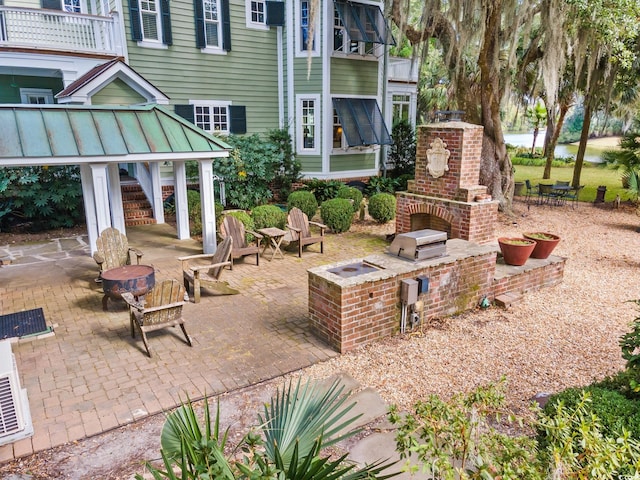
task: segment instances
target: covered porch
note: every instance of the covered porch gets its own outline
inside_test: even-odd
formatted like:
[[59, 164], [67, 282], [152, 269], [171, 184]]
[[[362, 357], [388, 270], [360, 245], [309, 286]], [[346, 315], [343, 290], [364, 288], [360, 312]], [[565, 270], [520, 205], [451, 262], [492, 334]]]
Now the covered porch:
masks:
[[57, 165], [79, 165], [82, 187], [89, 244], [93, 254], [96, 249], [96, 239], [105, 228], [114, 227], [126, 234], [118, 165], [135, 164], [138, 178], [152, 206], [156, 223], [164, 224], [164, 217], [160, 167], [165, 162], [172, 162], [178, 239], [188, 239], [190, 235], [185, 161], [197, 160], [199, 167], [204, 253], [214, 253], [216, 246], [216, 227], [214, 206], [213, 163], [216, 158], [229, 156], [229, 146], [173, 113], [155, 104], [132, 106], [36, 105], [0, 105], [0, 167], [15, 167]]

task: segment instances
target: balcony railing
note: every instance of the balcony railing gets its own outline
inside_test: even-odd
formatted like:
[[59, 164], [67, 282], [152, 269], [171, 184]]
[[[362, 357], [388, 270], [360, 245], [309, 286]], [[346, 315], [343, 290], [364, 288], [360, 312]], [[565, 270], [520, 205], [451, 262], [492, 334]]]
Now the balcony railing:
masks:
[[21, 8], [16, 7], [0, 6], [0, 47], [33, 48], [39, 49], [102, 54], [122, 55], [122, 47], [119, 40], [117, 17], [113, 16], [107, 17], [50, 10]]
[[393, 80], [418, 82], [418, 61], [408, 58], [389, 57], [388, 79]]

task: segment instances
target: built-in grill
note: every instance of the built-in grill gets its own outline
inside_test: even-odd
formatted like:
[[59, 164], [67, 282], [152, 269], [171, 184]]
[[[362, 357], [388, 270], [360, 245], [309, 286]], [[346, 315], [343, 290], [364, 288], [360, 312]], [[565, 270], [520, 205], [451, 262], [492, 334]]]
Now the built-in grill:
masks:
[[428, 229], [424, 229], [396, 235], [387, 252], [388, 254], [415, 261], [419, 261], [442, 256], [446, 254], [446, 249], [447, 233], [442, 231]]

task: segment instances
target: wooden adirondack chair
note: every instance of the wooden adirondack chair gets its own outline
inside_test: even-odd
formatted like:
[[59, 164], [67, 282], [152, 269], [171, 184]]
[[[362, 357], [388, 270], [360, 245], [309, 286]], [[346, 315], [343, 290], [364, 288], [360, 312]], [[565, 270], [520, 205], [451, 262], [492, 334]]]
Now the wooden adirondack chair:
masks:
[[170, 279], [155, 285], [144, 297], [144, 303], [136, 301], [132, 293], [124, 292], [122, 296], [129, 306], [131, 334], [134, 339], [136, 329], [140, 332], [147, 354], [151, 358], [146, 332], [171, 327], [180, 326], [188, 345], [192, 346], [191, 340], [186, 331], [182, 314], [182, 310], [185, 303], [185, 289], [178, 281]]
[[[223, 220], [222, 224], [221, 233], [222, 237], [230, 237], [234, 240], [231, 255], [231, 269], [233, 269], [233, 260], [248, 255], [256, 254], [256, 265], [259, 266], [260, 250], [260, 244], [263, 236], [257, 232], [246, 230], [243, 222], [230, 215], [226, 215]], [[247, 232], [255, 237], [255, 243], [249, 244], [246, 239]]]
[[100, 273], [113, 268], [132, 264], [132, 253], [136, 255], [136, 263], [140, 265], [140, 260], [143, 254], [140, 250], [133, 248], [129, 246], [127, 237], [118, 230], [110, 227], [102, 231], [96, 242], [96, 251], [93, 256], [94, 259], [100, 268]]
[[[299, 257], [301, 257], [304, 246], [316, 243], [320, 243], [320, 252], [323, 253], [324, 232], [327, 226], [317, 222], [309, 221], [306, 214], [296, 207], [289, 211], [286, 227], [289, 229], [289, 233], [285, 239], [291, 242], [298, 242], [298, 249]], [[312, 233], [310, 226], [313, 226], [319, 229], [319, 233]]]
[[[230, 269], [232, 265], [231, 258], [231, 252], [233, 244], [233, 240], [231, 236], [227, 236], [217, 247], [215, 254], [203, 254], [180, 257], [177, 259], [182, 262], [183, 278], [185, 289], [189, 292], [189, 286], [193, 284], [194, 298], [194, 302], [199, 303], [201, 295], [200, 291], [202, 287], [212, 287], [219, 283], [222, 272], [227, 265]], [[197, 265], [192, 263], [195, 260], [201, 260], [204, 259], [210, 259], [210, 263]]]

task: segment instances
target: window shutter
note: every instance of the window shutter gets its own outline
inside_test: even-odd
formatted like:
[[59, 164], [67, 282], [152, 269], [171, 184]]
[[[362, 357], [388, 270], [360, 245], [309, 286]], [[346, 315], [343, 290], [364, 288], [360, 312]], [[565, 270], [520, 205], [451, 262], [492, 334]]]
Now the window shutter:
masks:
[[227, 51], [231, 51], [231, 32], [230, 19], [229, 4], [229, 0], [220, 0], [220, 4], [222, 24], [222, 46], [223, 50]]
[[142, 41], [143, 38], [142, 33], [139, 5], [138, 0], [129, 0], [129, 12], [132, 35], [132, 40], [137, 41]]
[[206, 46], [204, 32], [204, 19], [203, 0], [194, 0], [195, 24], [196, 47], [201, 48], [205, 48]]
[[62, 5], [60, 0], [42, 0], [41, 5], [43, 9], [60, 10], [62, 10]]
[[163, 43], [167, 45], [172, 45], [172, 33], [171, 28], [170, 9], [170, 5], [169, 0], [160, 0], [161, 13], [162, 31]]
[[245, 134], [247, 130], [246, 125], [246, 106], [239, 106], [231, 105], [227, 108], [229, 109], [230, 123], [230, 133], [235, 134]]
[[194, 106], [192, 105], [182, 105], [178, 104], [174, 106], [174, 112], [178, 115], [191, 123], [195, 123]]
[[267, 0], [266, 3], [266, 24], [272, 26], [285, 26], [285, 3], [282, 1]]

